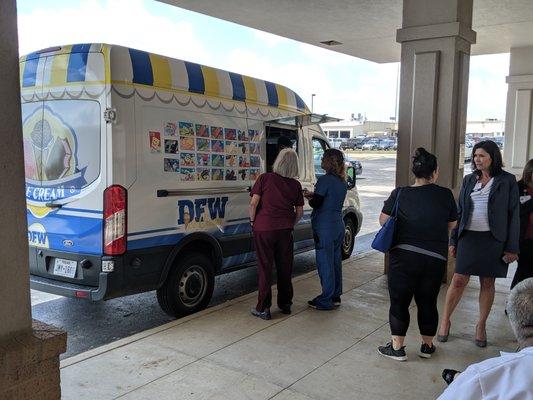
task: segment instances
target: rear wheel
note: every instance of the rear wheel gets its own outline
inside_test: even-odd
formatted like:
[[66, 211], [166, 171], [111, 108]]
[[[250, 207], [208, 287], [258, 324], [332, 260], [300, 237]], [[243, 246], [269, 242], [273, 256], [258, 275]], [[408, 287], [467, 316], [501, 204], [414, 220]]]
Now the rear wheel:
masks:
[[160, 305], [164, 312], [177, 318], [194, 313], [206, 308], [212, 296], [214, 285], [214, 269], [210, 258], [204, 255], [195, 253], [191, 253], [186, 255], [172, 267], [163, 286], [157, 290], [157, 298]]
[[356, 232], [354, 224], [351, 218], [348, 217], [344, 219], [345, 227], [345, 233], [343, 242], [342, 247], [342, 259], [344, 260], [348, 259], [351, 255], [353, 251], [355, 243], [355, 238]]

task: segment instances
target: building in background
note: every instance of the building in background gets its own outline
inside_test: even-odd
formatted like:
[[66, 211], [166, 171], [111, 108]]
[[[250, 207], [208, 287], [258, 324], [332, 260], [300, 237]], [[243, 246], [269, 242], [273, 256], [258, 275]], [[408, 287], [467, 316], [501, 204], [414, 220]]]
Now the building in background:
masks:
[[483, 121], [471, 121], [467, 122], [466, 133], [466, 137], [503, 137], [505, 132], [505, 121], [494, 118], [488, 118]]
[[350, 121], [345, 121], [333, 122], [321, 124], [321, 126], [325, 133], [330, 138], [353, 138], [365, 136], [366, 137], [394, 137], [397, 133], [397, 122], [375, 121], [364, 121], [352, 120]]
[[[398, 128], [398, 124], [393, 121], [369, 121], [347, 120], [346, 121], [332, 122], [321, 124], [322, 129], [329, 138], [341, 138], [372, 137], [388, 138], [397, 136]], [[503, 137], [505, 129], [505, 121], [493, 118], [489, 118], [483, 121], [473, 121], [467, 122], [466, 133], [467, 138], [499, 137]]]

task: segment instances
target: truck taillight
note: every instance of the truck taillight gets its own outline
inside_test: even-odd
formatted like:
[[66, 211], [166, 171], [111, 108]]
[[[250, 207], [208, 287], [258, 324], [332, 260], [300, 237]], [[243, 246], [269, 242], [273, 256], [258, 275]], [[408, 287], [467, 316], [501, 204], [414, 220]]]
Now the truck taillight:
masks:
[[104, 254], [109, 255], [120, 255], [125, 253], [127, 244], [127, 190], [123, 187], [119, 185], [113, 185], [104, 190], [103, 223], [104, 221], [103, 238]]

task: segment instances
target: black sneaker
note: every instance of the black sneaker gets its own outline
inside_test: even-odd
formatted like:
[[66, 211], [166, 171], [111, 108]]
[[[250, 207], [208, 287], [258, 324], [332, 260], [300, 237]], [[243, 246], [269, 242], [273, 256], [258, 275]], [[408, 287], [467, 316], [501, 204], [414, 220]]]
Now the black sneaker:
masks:
[[291, 313], [291, 305], [282, 305], [284, 306], [279, 306], [280, 310], [281, 310], [282, 314], [290, 315]]
[[431, 347], [425, 343], [423, 343], [420, 348], [419, 357], [428, 359], [431, 358], [432, 354], [435, 352], [436, 348], [432, 343], [432, 346]]
[[314, 309], [324, 311], [328, 311], [333, 310], [333, 307], [329, 308], [327, 308], [320, 306], [314, 299], [307, 302], [309, 307], [313, 308]]
[[317, 309], [317, 305], [314, 299], [312, 300], [310, 300], [307, 302], [308, 306], [314, 309]]
[[261, 311], [263, 312], [258, 311], [254, 308], [251, 309], [251, 313], [254, 317], [255, 316], [264, 320], [271, 320], [271, 315], [269, 310]]
[[339, 297], [334, 297], [332, 298], [333, 306], [335, 307], [339, 307], [341, 304], [341, 298]]
[[378, 347], [378, 352], [383, 356], [399, 361], [406, 361], [407, 357], [405, 351], [405, 346], [404, 346], [398, 350], [395, 350], [392, 345], [392, 341], [386, 344], [388, 345]]

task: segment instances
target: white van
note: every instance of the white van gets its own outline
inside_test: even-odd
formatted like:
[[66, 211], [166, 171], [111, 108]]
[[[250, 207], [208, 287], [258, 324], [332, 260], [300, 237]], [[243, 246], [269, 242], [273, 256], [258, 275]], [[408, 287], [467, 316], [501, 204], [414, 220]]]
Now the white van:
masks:
[[[326, 117], [311, 114], [299, 96], [283, 86], [230, 72], [127, 48], [102, 44], [81, 44], [44, 49], [21, 58], [20, 65], [31, 288], [60, 295], [100, 300], [156, 289], [159, 302], [165, 312], [179, 317], [206, 307], [212, 295], [215, 275], [255, 264], [251, 228], [248, 221], [249, 190], [257, 176], [268, 169], [277, 153], [276, 145], [279, 135], [289, 136], [299, 154], [302, 186], [311, 190], [321, 169], [313, 164], [330, 145], [317, 123], [326, 122]], [[349, 257], [362, 222], [355, 182], [352, 178], [345, 202], [346, 237], [343, 252], [345, 258]], [[304, 218], [295, 229], [295, 252], [302, 252], [314, 248], [310, 220], [311, 210], [306, 206]]]

